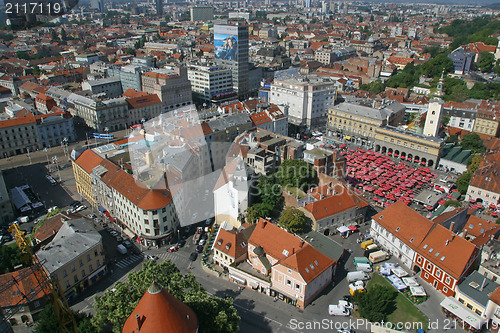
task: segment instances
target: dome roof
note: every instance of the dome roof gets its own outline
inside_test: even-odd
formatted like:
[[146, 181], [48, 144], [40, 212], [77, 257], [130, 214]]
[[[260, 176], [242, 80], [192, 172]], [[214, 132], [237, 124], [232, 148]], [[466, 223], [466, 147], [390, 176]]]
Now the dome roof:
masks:
[[170, 294], [163, 288], [155, 282], [154, 282], [142, 298], [132, 313], [127, 319], [121, 333], [168, 333], [193, 333], [197, 332], [198, 325], [196, 314], [187, 306]]

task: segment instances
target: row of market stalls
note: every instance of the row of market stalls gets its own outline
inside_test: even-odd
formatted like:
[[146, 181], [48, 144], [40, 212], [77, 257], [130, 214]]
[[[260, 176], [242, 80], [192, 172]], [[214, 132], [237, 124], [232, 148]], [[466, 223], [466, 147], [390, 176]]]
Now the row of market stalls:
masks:
[[29, 185], [23, 185], [23, 186], [12, 188], [10, 192], [11, 199], [14, 205], [19, 212], [24, 215], [30, 215], [36, 212], [44, 210], [44, 205], [33, 191]]
[[[407, 163], [403, 162], [396, 163], [387, 156], [371, 151], [366, 151], [362, 149], [348, 149], [339, 153], [347, 159], [347, 166], [346, 170], [349, 182], [361, 190], [375, 194], [373, 200], [380, 203], [385, 207], [389, 207], [393, 202], [400, 201], [408, 205], [412, 202], [415, 197], [417, 192], [424, 188], [430, 188], [434, 189], [432, 181], [438, 176], [427, 167], [416, 167]], [[438, 191], [446, 192], [444, 188], [439, 187]]]
[[411, 295], [421, 297], [427, 296], [425, 290], [418, 282], [414, 277], [409, 277], [409, 274], [401, 267], [394, 263], [385, 263], [384, 265], [379, 267], [379, 272], [387, 278], [397, 290], [401, 291], [409, 288]]

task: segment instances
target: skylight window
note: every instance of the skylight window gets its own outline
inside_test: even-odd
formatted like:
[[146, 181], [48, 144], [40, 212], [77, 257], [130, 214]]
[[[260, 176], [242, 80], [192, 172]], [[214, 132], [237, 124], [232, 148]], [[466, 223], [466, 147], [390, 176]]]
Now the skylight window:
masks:
[[443, 261], [444, 261], [445, 257], [446, 256], [442, 256], [440, 260]]
[[430, 250], [429, 248], [429, 253], [432, 253], [434, 249], [432, 247]]
[[314, 260], [314, 264], [317, 266], [319, 266], [319, 265], [317, 261], [318, 260]]
[[410, 240], [411, 244], [414, 240], [414, 238], [411, 238]]
[[310, 273], [309, 269], [306, 267], [305, 269], [307, 273]]
[[423, 247], [423, 249], [427, 249], [428, 245], [426, 243]]
[[400, 229], [400, 227], [397, 227], [396, 230], [397, 233]]
[[283, 255], [288, 256], [289, 252], [289, 250], [288, 252], [285, 248], [282, 253]]
[[440, 252], [437, 252], [435, 255], [436, 258], [439, 256]]

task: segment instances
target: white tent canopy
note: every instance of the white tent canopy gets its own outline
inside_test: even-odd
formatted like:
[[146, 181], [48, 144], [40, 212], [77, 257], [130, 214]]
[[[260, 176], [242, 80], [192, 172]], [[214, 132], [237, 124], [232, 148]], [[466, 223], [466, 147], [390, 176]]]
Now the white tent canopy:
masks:
[[423, 287], [419, 286], [410, 286], [410, 291], [413, 296], [426, 296], [426, 293]]
[[398, 266], [399, 267], [392, 268], [392, 272], [398, 277], [400, 278], [408, 275], [408, 273], [402, 268]]
[[340, 232], [338, 233], [344, 233], [349, 231], [349, 228], [346, 226], [341, 226], [336, 229]]
[[419, 284], [416, 280], [415, 278], [411, 277], [403, 277], [402, 279], [405, 284], [410, 287], [415, 287], [419, 286]]

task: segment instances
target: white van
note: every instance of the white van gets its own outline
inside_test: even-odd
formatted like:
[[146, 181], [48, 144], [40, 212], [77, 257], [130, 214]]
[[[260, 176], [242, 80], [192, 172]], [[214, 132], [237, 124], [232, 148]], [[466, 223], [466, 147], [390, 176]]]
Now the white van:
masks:
[[329, 315], [338, 316], [349, 316], [350, 314], [350, 310], [341, 305], [329, 305]]
[[355, 271], [353, 272], [348, 272], [347, 275], [347, 280], [350, 284], [352, 282], [359, 281], [368, 280], [370, 277], [365, 272], [361, 271]]
[[357, 271], [360, 271], [368, 273], [372, 272], [373, 270], [370, 264], [360, 263], [359, 262], [356, 266]]

